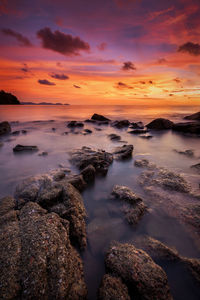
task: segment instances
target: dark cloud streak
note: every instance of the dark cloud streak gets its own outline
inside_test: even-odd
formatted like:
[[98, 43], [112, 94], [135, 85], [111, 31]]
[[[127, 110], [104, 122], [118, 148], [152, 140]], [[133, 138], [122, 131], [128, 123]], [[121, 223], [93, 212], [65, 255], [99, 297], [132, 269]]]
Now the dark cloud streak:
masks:
[[61, 80], [65, 80], [69, 79], [69, 76], [68, 76], [64, 74], [59, 74], [53, 73], [49, 75], [51, 76], [51, 77], [55, 79]]
[[124, 62], [122, 68], [123, 71], [134, 70], [136, 70], [136, 68], [134, 64], [132, 62], [128, 61], [126, 62]]
[[11, 29], [7, 28], [4, 28], [1, 30], [4, 35], [12, 36], [12, 37], [16, 38], [16, 39], [20, 44], [20, 45], [24, 46], [29, 47], [33, 46], [29, 39], [21, 34]]
[[183, 52], [188, 53], [192, 55], [196, 56], [200, 55], [200, 44], [196, 43], [196, 44], [192, 42], [188, 42], [184, 44], [180, 46], [179, 45], [178, 52]]
[[41, 80], [40, 78], [38, 81], [39, 84], [52, 86], [56, 84], [45, 79]]

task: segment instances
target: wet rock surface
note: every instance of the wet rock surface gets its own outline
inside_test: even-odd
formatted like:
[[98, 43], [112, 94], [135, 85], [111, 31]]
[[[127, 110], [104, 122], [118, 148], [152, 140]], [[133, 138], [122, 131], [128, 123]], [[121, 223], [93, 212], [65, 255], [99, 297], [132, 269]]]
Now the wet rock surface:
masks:
[[30, 202], [26, 203], [20, 210], [15, 210], [15, 202], [13, 198], [8, 197], [0, 200], [0, 245], [1, 249], [0, 256], [0, 265], [1, 269], [0, 278], [0, 294], [2, 299], [82, 299], [86, 299], [87, 295], [87, 289], [84, 280], [82, 261], [78, 253], [71, 245], [69, 237], [69, 222], [61, 218], [56, 213], [48, 213], [36, 203]]
[[184, 119], [189, 120], [195, 120], [200, 121], [200, 112], [196, 112], [198, 113], [195, 113], [191, 115], [185, 116]]
[[92, 115], [91, 120], [100, 121], [109, 121], [111, 120], [102, 115], [98, 114], [97, 115], [96, 113]]
[[127, 159], [132, 157], [132, 153], [134, 148], [133, 145], [124, 145], [120, 147], [116, 147], [114, 151], [113, 150], [114, 158], [118, 160], [122, 160]]
[[110, 139], [111, 140], [117, 141], [121, 140], [121, 137], [119, 135], [112, 133], [113, 134], [109, 134], [108, 136]]
[[194, 122], [188, 122], [186, 123], [175, 123], [172, 128], [172, 130], [179, 132], [193, 134], [200, 134], [200, 123]]
[[144, 129], [144, 125], [143, 122], [134, 122], [130, 123], [129, 129], [130, 128], [135, 129]]
[[38, 147], [37, 146], [23, 145], [17, 144], [19, 145], [17, 145], [13, 148], [13, 152], [31, 152], [38, 151]]
[[2, 122], [0, 124], [0, 136], [5, 134], [9, 134], [11, 132], [11, 128], [9, 123], [6, 121]]
[[146, 159], [142, 159], [140, 160], [136, 160], [135, 159], [134, 164], [136, 167], [145, 168], [152, 169], [156, 168], [156, 165], [150, 162]]
[[119, 129], [120, 129], [124, 128], [129, 127], [130, 123], [129, 120], [121, 120], [119, 121], [117, 120], [113, 122], [112, 121], [111, 126], [118, 128]]
[[148, 131], [148, 129], [134, 129], [130, 131], [128, 131], [128, 133], [137, 135], [142, 134], [146, 134]]
[[67, 127], [71, 128], [80, 127], [84, 127], [84, 124], [82, 122], [74, 121], [70, 121], [67, 125]]
[[113, 160], [113, 155], [103, 150], [95, 150], [91, 148], [87, 147], [82, 147], [81, 149], [75, 150], [71, 153], [71, 162], [77, 167], [81, 170], [90, 165], [91, 165], [95, 168], [96, 172], [100, 173], [104, 175], [107, 173], [109, 167]]
[[162, 118], [158, 118], [154, 120], [146, 125], [147, 128], [154, 130], [163, 130], [172, 129], [174, 123], [171, 121], [167, 119]]
[[164, 300], [164, 299], [168, 300], [172, 298], [168, 284], [168, 280], [166, 274], [162, 268], [155, 263], [147, 253], [142, 250], [136, 248], [132, 245], [128, 244], [122, 244], [114, 242], [110, 247], [106, 255], [105, 262], [107, 272], [121, 278], [123, 282], [127, 285], [131, 298], [150, 300], [155, 299]]
[[69, 221], [69, 230], [70, 238], [73, 244], [78, 245], [81, 249], [85, 248], [86, 244], [86, 227], [85, 220], [86, 214], [85, 209], [83, 203], [83, 199], [78, 191], [70, 182], [71, 177], [65, 179], [65, 175], [63, 171], [55, 173], [40, 175], [28, 178], [23, 181], [16, 187], [15, 196], [17, 203], [17, 207], [20, 208], [28, 202], [36, 202], [42, 207], [46, 209], [50, 212], [56, 212], [60, 217]]
[[178, 150], [174, 149], [174, 151], [180, 154], [190, 157], [194, 157], [194, 151], [191, 149], [190, 149], [183, 151]]
[[200, 174], [200, 163], [193, 165], [190, 167], [196, 171], [196, 172]]
[[116, 277], [114, 277], [108, 274], [106, 274], [105, 276], [104, 274], [98, 293], [98, 300], [129, 300], [131, 299], [128, 293], [128, 290], [125, 284], [123, 284], [121, 279]]

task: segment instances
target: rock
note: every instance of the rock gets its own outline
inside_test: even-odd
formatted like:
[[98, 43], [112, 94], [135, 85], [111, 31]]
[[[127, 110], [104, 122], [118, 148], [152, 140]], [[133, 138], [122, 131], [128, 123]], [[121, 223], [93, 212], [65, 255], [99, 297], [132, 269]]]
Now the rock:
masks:
[[120, 160], [127, 159], [131, 157], [132, 157], [132, 153], [134, 148], [133, 145], [124, 145], [120, 147], [117, 147], [113, 152], [115, 159]]
[[117, 141], [121, 140], [121, 136], [120, 136], [116, 134], [110, 134], [107, 136], [111, 139], [109, 140], [113, 140]]
[[111, 196], [113, 199], [117, 199], [128, 203], [131, 204], [127, 206], [123, 206], [122, 210], [124, 213], [127, 220], [129, 224], [133, 225], [137, 224], [146, 211], [146, 205], [144, 204], [142, 199], [129, 188], [125, 186], [115, 185], [112, 191]]
[[67, 181], [71, 184], [80, 192], [81, 192], [86, 188], [87, 184], [84, 179], [83, 176], [84, 175], [79, 174], [81, 175], [70, 175], [67, 177]]
[[93, 165], [89, 165], [81, 171], [81, 173], [85, 182], [90, 183], [94, 181], [96, 173], [96, 171]]
[[48, 154], [48, 152], [44, 151], [40, 153], [39, 152], [38, 156], [47, 156]]
[[63, 133], [63, 135], [68, 135], [70, 133], [66, 131], [66, 132]]
[[88, 129], [84, 129], [84, 132], [87, 134], [91, 134], [92, 132], [92, 130]]
[[71, 128], [80, 127], [84, 127], [84, 124], [82, 122], [74, 121], [70, 121], [67, 126], [67, 127]]
[[27, 130], [21, 130], [22, 134], [26, 134], [27, 132]]
[[18, 98], [10, 93], [4, 92], [6, 91], [1, 90], [0, 93], [0, 105], [16, 105], [20, 104], [20, 101], [17, 99]]
[[135, 130], [128, 131], [128, 133], [133, 134], [144, 134], [148, 132], [148, 130], [146, 129], [133, 129]]
[[14, 210], [15, 201], [11, 198], [4, 199], [0, 200], [0, 212], [1, 210], [0, 222], [3, 218], [4, 222], [0, 226], [0, 245], [1, 249], [0, 256], [0, 265], [1, 269], [0, 276], [0, 294], [2, 299], [77, 299], [86, 299], [87, 293], [86, 285], [84, 280], [83, 265], [80, 257], [76, 250], [71, 246], [69, 236], [69, 222], [60, 218], [56, 213], [48, 213], [37, 204], [32, 202], [26, 203], [21, 210]]
[[2, 122], [0, 124], [0, 136], [6, 134], [10, 133], [11, 131], [11, 129], [10, 124], [6, 121]]
[[92, 119], [87, 119], [83, 122], [90, 123], [96, 123], [96, 121]]
[[53, 126], [52, 131], [56, 131], [56, 127], [55, 129]]
[[18, 144], [19, 145], [17, 145], [13, 148], [13, 152], [21, 152], [23, 151], [27, 152], [25, 151], [31, 152], [38, 151], [38, 147], [36, 146], [26, 146]]
[[20, 133], [20, 131], [14, 131], [13, 130], [12, 135], [19, 135]]
[[59, 213], [60, 217], [65, 219], [70, 222], [70, 238], [73, 244], [78, 245], [82, 250], [86, 245], [86, 227], [85, 220], [86, 214], [85, 209], [83, 204], [83, 200], [80, 194], [74, 186], [68, 182], [69, 178], [64, 177], [61, 181], [57, 176], [55, 179], [55, 172], [51, 172], [53, 173], [47, 174], [30, 177], [26, 179], [16, 186], [15, 197], [17, 201], [17, 207], [20, 208], [26, 203], [31, 201], [39, 204], [50, 212], [57, 212], [57, 205], [63, 204], [64, 210]]
[[128, 290], [125, 284], [123, 284], [121, 279], [116, 277], [114, 277], [108, 274], [107, 274], [105, 275], [104, 275], [100, 286], [98, 292], [98, 300], [129, 300], [131, 299], [128, 293]]
[[152, 169], [156, 168], [156, 165], [150, 162], [146, 159], [141, 159], [143, 160], [136, 160], [134, 161], [134, 165], [137, 167]]
[[190, 167], [193, 168], [196, 172], [200, 174], [200, 163], [193, 165]]
[[189, 120], [195, 120], [200, 121], [200, 112], [196, 112], [198, 113], [195, 113], [191, 115], [185, 116], [184, 119]]
[[154, 130], [163, 130], [172, 129], [174, 123], [171, 121], [167, 119], [162, 118], [158, 118], [154, 120], [145, 126], [148, 128]]
[[102, 131], [102, 128], [95, 128], [96, 131]]
[[77, 167], [81, 170], [88, 166], [88, 165], [92, 165], [95, 168], [96, 172], [100, 173], [105, 175], [107, 172], [109, 167], [113, 160], [113, 155], [103, 150], [94, 150], [88, 147], [81, 147], [83, 148], [71, 152], [71, 162]]
[[153, 138], [153, 136], [151, 135], [143, 135], [138, 137], [141, 137], [139, 138], [147, 139], [148, 140]]
[[194, 157], [194, 151], [192, 149], [184, 150], [186, 151], [181, 151], [174, 149], [174, 151], [180, 154], [190, 157]]
[[5, 144], [2, 142], [0, 142], [0, 148]]
[[117, 120], [113, 122], [112, 121], [111, 126], [118, 128], [119, 129], [121, 129], [127, 127], [128, 127], [130, 123], [129, 120], [121, 120], [119, 121]]
[[163, 300], [168, 300], [172, 298], [168, 284], [168, 280], [166, 274], [162, 268], [155, 263], [147, 253], [142, 250], [135, 248], [133, 245], [127, 244], [114, 243], [110, 248], [107, 253], [105, 260], [106, 270], [112, 274], [116, 276], [121, 278], [124, 283], [128, 286], [131, 297], [132, 298], [148, 300], [156, 299]]
[[137, 123], [133, 122], [131, 123], [130, 124], [129, 128], [136, 129], [144, 129], [144, 125], [143, 122], [135, 122]]
[[189, 122], [185, 123], [175, 123], [173, 126], [172, 130], [175, 131], [184, 133], [195, 134], [200, 134], [200, 123], [192, 122]]
[[111, 120], [107, 118], [102, 115], [96, 114], [97, 113], [93, 114], [93, 117], [92, 115], [91, 120], [100, 121], [109, 121]]

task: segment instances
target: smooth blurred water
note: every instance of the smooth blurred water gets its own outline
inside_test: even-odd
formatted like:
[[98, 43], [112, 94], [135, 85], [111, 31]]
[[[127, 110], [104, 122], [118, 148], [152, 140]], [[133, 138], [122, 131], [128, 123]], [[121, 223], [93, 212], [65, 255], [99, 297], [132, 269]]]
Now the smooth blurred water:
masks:
[[[133, 158], [124, 162], [114, 161], [110, 167], [106, 177], [97, 177], [95, 183], [83, 192], [84, 203], [86, 207], [88, 216], [87, 220], [88, 228], [88, 246], [83, 255], [86, 280], [89, 288], [89, 299], [95, 299], [97, 290], [104, 271], [104, 254], [112, 240], [134, 243], [134, 238], [146, 234], [176, 248], [182, 255], [190, 257], [200, 257], [200, 251], [199, 244], [187, 226], [180, 221], [179, 217], [174, 214], [175, 208], [189, 204], [199, 204], [199, 200], [180, 194], [173, 193], [163, 194], [163, 198], [158, 202], [145, 193], [138, 182], [138, 178], [143, 170], [134, 166], [134, 159], [146, 158], [157, 165], [182, 174], [189, 182], [194, 190], [198, 190], [200, 181], [199, 176], [190, 166], [199, 162], [200, 154], [200, 138], [182, 135], [170, 131], [153, 133], [153, 138], [149, 140], [143, 139], [138, 136], [131, 135], [125, 130], [119, 130], [109, 126], [98, 126], [103, 130], [97, 131], [97, 125], [85, 123], [84, 127], [94, 131], [90, 136], [81, 134], [82, 129], [76, 129], [77, 135], [66, 127], [66, 120], [84, 120], [91, 117], [92, 113], [100, 113], [113, 120], [126, 118], [132, 121], [142, 121], [146, 123], [157, 117], [165, 117], [177, 122], [182, 120], [183, 116], [199, 110], [197, 107], [168, 107], [108, 106], [0, 106], [0, 121], [7, 120], [12, 122], [12, 131], [26, 129], [28, 134], [12, 135], [1, 137], [0, 142], [4, 143], [0, 150], [0, 196], [12, 195], [17, 184], [28, 176], [47, 172], [52, 169], [58, 168], [59, 163], [71, 168], [73, 172], [78, 173], [77, 169], [69, 163], [69, 150], [86, 146], [110, 151], [123, 143], [110, 141], [107, 134], [114, 133], [119, 134], [125, 142], [134, 145]], [[121, 204], [110, 199], [110, 194], [114, 184], [127, 185], [142, 197], [149, 209], [149, 213], [144, 216], [137, 226], [133, 227], [127, 223], [121, 210]], [[169, 277], [174, 299], [185, 299], [180, 295], [190, 295], [190, 299], [199, 299], [199, 294], [189, 280], [187, 285], [187, 272], [177, 267], [165, 264], [166, 270]], [[14, 154], [12, 149], [16, 144], [29, 145], [38, 145], [39, 152], [48, 151], [48, 156], [38, 156], [38, 152], [32, 153]], [[191, 158], [176, 153], [174, 149], [180, 150], [193, 149], [196, 156]], [[181, 285], [181, 275], [185, 274]], [[67, 130], [69, 134], [64, 135]], [[179, 278], [175, 284], [176, 277]]]

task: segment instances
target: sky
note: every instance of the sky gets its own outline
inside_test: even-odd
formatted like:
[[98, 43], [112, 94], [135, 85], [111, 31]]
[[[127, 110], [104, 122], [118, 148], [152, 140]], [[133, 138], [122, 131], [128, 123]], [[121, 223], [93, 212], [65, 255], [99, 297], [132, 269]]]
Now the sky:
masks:
[[57, 102], [73, 104], [98, 104], [102, 105], [119, 104], [182, 105], [200, 105], [200, 0], [194, 0], [77, 0], [0, 0], [0, 88], [17, 96], [20, 101], [45, 102]]

